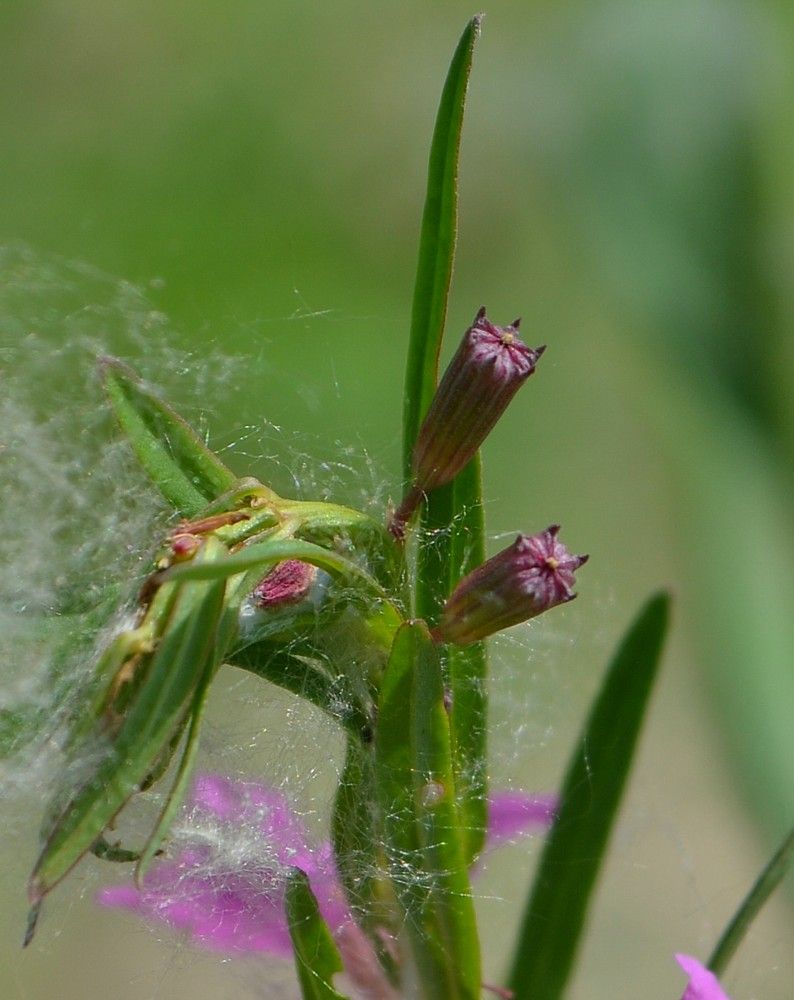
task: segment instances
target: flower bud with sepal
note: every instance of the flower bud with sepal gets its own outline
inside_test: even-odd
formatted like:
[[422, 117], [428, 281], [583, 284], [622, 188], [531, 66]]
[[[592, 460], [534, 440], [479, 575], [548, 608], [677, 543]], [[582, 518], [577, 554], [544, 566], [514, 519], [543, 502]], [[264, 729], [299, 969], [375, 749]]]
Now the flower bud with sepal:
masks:
[[558, 537], [559, 525], [553, 525], [544, 531], [531, 536], [520, 534], [512, 545], [487, 561], [462, 580], [444, 605], [440, 623], [433, 633], [435, 640], [465, 646], [503, 629], [530, 619], [557, 605], [568, 602], [574, 598], [575, 571], [588, 560], [588, 555], [572, 555]]
[[499, 327], [488, 320], [484, 306], [478, 312], [442, 378], [420, 429], [413, 454], [413, 483], [392, 520], [391, 532], [399, 537], [425, 493], [451, 481], [473, 457], [520, 387], [533, 372], [545, 347], [528, 348], [518, 336], [519, 319], [506, 327]]

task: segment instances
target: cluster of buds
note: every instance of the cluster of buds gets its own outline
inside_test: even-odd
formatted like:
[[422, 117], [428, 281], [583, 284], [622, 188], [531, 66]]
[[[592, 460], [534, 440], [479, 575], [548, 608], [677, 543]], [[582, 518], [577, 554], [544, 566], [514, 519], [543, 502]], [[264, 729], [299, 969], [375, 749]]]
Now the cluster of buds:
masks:
[[[412, 483], [390, 521], [390, 530], [397, 539], [404, 538], [406, 526], [427, 493], [450, 482], [468, 464], [524, 381], [533, 373], [545, 347], [529, 348], [518, 337], [519, 320], [500, 328], [488, 320], [485, 309], [481, 307], [442, 378], [418, 435], [412, 458]], [[447, 601], [433, 636], [440, 642], [468, 645], [495, 632], [527, 620], [555, 606], [573, 600], [574, 571], [586, 561], [588, 556], [571, 554], [558, 538], [559, 525], [555, 525], [533, 536], [519, 535], [513, 544], [464, 578]]]

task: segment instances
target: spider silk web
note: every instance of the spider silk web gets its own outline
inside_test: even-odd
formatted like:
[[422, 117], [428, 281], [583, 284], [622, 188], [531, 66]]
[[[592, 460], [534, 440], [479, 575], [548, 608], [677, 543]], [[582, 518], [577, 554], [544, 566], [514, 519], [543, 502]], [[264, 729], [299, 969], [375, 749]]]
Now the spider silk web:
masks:
[[[285, 496], [346, 502], [380, 518], [399, 487], [393, 472], [359, 440], [335, 442], [331, 457], [317, 439], [271, 423], [251, 405], [265, 385], [264, 399], [280, 391], [301, 398], [311, 386], [290, 384], [268, 362], [228, 356], [218, 345], [194, 353], [140, 289], [79, 263], [43, 257], [22, 246], [0, 248], [0, 461], [3, 489], [0, 531], [0, 658], [0, 707], [33, 721], [0, 763], [0, 784], [9, 817], [9, 842], [28, 846], [6, 871], [0, 886], [20, 934], [24, 912], [20, 889], [33, 860], [41, 805], [61, 775], [64, 708], [76, 700], [100, 648], [123, 623], [155, 547], [174, 519], [145, 479], [104, 402], [96, 371], [96, 356], [108, 353], [125, 358], [193, 423], [237, 473], [258, 475]], [[202, 738], [199, 769], [262, 782], [283, 792], [318, 843], [327, 837], [333, 795], [343, 762], [345, 743], [336, 724], [305, 701], [234, 668], [224, 668], [213, 685]], [[573, 619], [562, 610], [553, 623], [517, 628], [493, 642], [489, 773], [494, 787], [510, 788], [516, 774], [537, 773], [536, 792], [554, 788], [558, 767], [543, 764], [577, 681]], [[296, 996], [291, 964], [267, 959], [233, 963], [197, 952], [162, 924], [146, 928], [129, 916], [104, 912], [103, 921], [116, 927], [119, 943], [129, 934], [144, 957], [129, 981], [148, 996], [171, 997], [178, 984], [197, 974], [216, 982], [212, 996]], [[97, 920], [91, 901], [98, 885], [125, 880], [128, 869], [89, 859], [49, 897], [40, 935], [74, 934], [83, 923]], [[172, 851], [200, 837], [212, 844], [212, 873], [239, 871], [259, 851], [267, 868], [279, 871], [254, 828], [215, 826], [187, 810], [173, 825]], [[133, 842], [150, 827], [168, 778], [126, 809], [118, 831]], [[474, 893], [489, 910], [503, 901], [489, 886], [490, 857], [480, 863]], [[231, 396], [245, 401], [238, 424], [220, 426], [217, 412]], [[537, 849], [531, 838], [520, 847], [524, 868]], [[492, 538], [492, 550], [507, 544], [504, 538]], [[406, 879], [414, 876], [406, 858]]]

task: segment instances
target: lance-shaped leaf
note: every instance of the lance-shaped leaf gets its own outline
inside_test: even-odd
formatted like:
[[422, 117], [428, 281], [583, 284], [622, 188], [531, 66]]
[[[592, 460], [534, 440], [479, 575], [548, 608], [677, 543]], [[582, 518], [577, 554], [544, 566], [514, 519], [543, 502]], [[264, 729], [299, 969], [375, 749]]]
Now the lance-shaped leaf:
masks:
[[329, 929], [321, 915], [307, 876], [300, 869], [294, 868], [289, 878], [285, 898], [285, 904], [290, 934], [293, 946], [296, 970], [302, 993], [303, 1000], [345, 1000], [344, 996], [336, 991], [332, 985], [334, 974], [343, 971], [343, 964]]
[[[476, 456], [452, 482], [431, 493], [421, 516], [422, 529], [417, 556], [416, 613], [431, 625], [437, 623], [443, 603], [461, 579], [484, 561], [485, 552], [480, 461]], [[446, 651], [446, 677], [450, 699], [450, 724], [457, 795], [462, 827], [466, 832], [466, 855], [469, 863], [473, 862], [483, 845], [487, 823], [486, 742], [487, 718], [487, 652], [485, 642], [479, 641], [464, 647], [449, 646]]]
[[210, 561], [194, 561], [176, 565], [163, 572], [163, 580], [205, 580], [227, 578], [257, 568], [263, 570], [281, 561], [296, 560], [309, 563], [327, 571], [364, 584], [375, 594], [382, 594], [383, 590], [379, 583], [357, 564], [335, 552], [313, 543], [290, 538], [275, 538], [249, 545], [232, 554]]
[[420, 426], [436, 388], [438, 359], [445, 322], [449, 289], [452, 275], [456, 239], [458, 194], [457, 187], [458, 163], [465, 101], [474, 48], [480, 29], [480, 16], [471, 19], [463, 33], [453, 57], [442, 93], [432, 140], [413, 301], [411, 329], [404, 395], [403, 428], [403, 468], [405, 481], [410, 482], [412, 455]]
[[448, 721], [438, 654], [425, 624], [408, 623], [399, 630], [382, 683], [379, 717], [375, 737], [375, 786], [382, 815], [385, 848], [394, 889], [402, 909], [422, 986], [422, 996], [430, 1000], [475, 1000], [480, 994], [479, 947], [462, 835], [456, 805]]
[[[476, 16], [467, 25], [452, 60], [438, 109], [430, 157], [413, 304], [411, 332], [405, 383], [403, 439], [404, 478], [409, 483], [412, 475], [412, 457], [419, 430], [435, 393], [438, 377], [438, 365], [455, 254], [458, 197], [457, 184], [459, 156], [466, 97], [475, 43], [480, 32], [481, 18]], [[443, 603], [459, 580], [485, 559], [480, 460], [477, 455], [452, 482], [430, 493], [422, 513], [416, 584], [416, 615], [435, 625]], [[450, 651], [447, 676], [452, 702], [451, 723], [454, 765], [462, 825], [467, 831], [465, 852], [470, 863], [482, 847], [486, 822], [485, 750], [487, 657], [484, 643], [477, 643], [465, 649]]]
[[348, 738], [345, 764], [335, 798], [332, 822], [332, 839], [336, 869], [350, 907], [358, 924], [367, 935], [384, 971], [394, 983], [400, 975], [390, 944], [398, 935], [393, 891], [390, 886], [383, 856], [382, 832], [377, 801], [374, 750], [372, 743], [362, 741], [358, 735]]
[[403, 583], [402, 549], [382, 523], [365, 514], [340, 505], [323, 502], [280, 500], [278, 504], [279, 511], [284, 521], [294, 523], [294, 537], [326, 547], [338, 546], [341, 539], [346, 547], [366, 554], [368, 565], [373, 573], [390, 591], [397, 591]]
[[545, 847], [518, 938], [511, 980], [515, 1000], [559, 1000], [570, 976], [591, 897], [621, 799], [658, 666], [668, 622], [668, 596], [663, 593], [652, 598], [633, 623], [615, 655], [574, 750], [563, 785], [558, 815]]
[[374, 759], [371, 745], [363, 745], [359, 739], [349, 737], [347, 741], [345, 765], [339, 780], [332, 819], [332, 838], [336, 866], [349, 903], [368, 931], [372, 930], [369, 924], [377, 892], [375, 885], [379, 875], [377, 822], [375, 808]]
[[210, 501], [233, 488], [237, 478], [207, 446], [183, 418], [157, 395], [128, 367], [117, 359], [105, 357], [100, 360], [101, 375], [106, 392], [120, 425], [147, 474], [169, 503], [184, 516], [194, 516], [205, 508]]
[[[214, 633], [214, 647], [210, 655], [206, 657], [203, 672], [198, 676], [189, 712], [183, 751], [174, 781], [155, 825], [145, 844], [137, 861], [135, 876], [136, 882], [140, 885], [148, 867], [156, 855], [187, 792], [198, 750], [202, 723], [210, 685], [220, 664], [224, 661], [227, 652], [236, 640], [238, 629], [240, 604], [247, 594], [246, 580], [244, 576], [237, 588], [231, 587], [226, 583], [223, 605]], [[215, 548], [215, 558], [222, 558], [225, 549], [210, 542], [210, 546]]]
[[[60, 799], [58, 811], [51, 819], [45, 843], [30, 880], [30, 898], [35, 910], [43, 896], [52, 889], [90, 848], [127, 801], [142, 786], [174, 740], [194, 704], [194, 697], [207, 673], [219, 662], [217, 630], [224, 602], [224, 580], [173, 584], [175, 592], [168, 620], [153, 649], [135, 661], [135, 684], [119, 718], [97, 717], [93, 730], [73, 750], [72, 775], [83, 769], [74, 789]], [[213, 559], [224, 548], [217, 542], [208, 538], [198, 558]]]

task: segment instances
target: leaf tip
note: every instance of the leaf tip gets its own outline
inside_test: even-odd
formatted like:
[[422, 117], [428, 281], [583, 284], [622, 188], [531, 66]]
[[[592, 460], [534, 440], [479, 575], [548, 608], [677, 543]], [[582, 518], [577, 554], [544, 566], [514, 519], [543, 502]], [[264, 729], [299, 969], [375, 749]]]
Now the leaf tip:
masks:
[[105, 354], [101, 354], [97, 356], [97, 366], [101, 375], [105, 375], [108, 371], [110, 369], [123, 367], [123, 362], [114, 356]]
[[106, 389], [109, 382], [114, 378], [120, 377], [129, 381], [140, 382], [140, 378], [134, 370], [119, 358], [111, 355], [102, 354], [97, 357], [97, 367], [100, 379], [103, 385]]
[[133, 873], [133, 883], [136, 890], [142, 891], [144, 887], [144, 879], [149, 867], [150, 859], [142, 856], [137, 863]]
[[663, 589], [651, 595], [646, 605], [646, 614], [651, 615], [658, 615], [666, 625], [668, 621], [670, 613], [672, 601], [672, 595], [669, 590]]
[[[40, 895], [36, 900], [31, 900], [32, 904], [28, 914], [25, 933], [22, 947], [25, 948], [30, 944], [35, 934], [44, 895]], [[33, 889], [33, 883], [31, 883], [31, 892]]]

